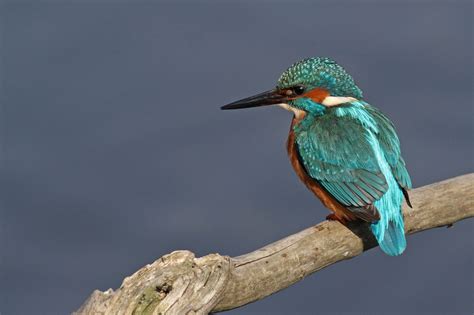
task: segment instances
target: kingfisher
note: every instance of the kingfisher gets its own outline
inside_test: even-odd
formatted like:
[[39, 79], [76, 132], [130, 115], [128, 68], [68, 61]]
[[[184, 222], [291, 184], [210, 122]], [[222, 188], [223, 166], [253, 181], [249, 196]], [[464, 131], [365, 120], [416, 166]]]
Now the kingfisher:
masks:
[[364, 101], [362, 91], [345, 69], [330, 58], [316, 57], [302, 60], [293, 64], [280, 76], [274, 89], [222, 106], [221, 110], [229, 110], [274, 105], [279, 106], [293, 113], [287, 144], [287, 150], [292, 166], [300, 179], [321, 201], [332, 212], [326, 219], [341, 221], [345, 225], [348, 221], [361, 220], [370, 223], [370, 228], [383, 252], [391, 256], [400, 255], [406, 247], [402, 207], [403, 197], [411, 208], [408, 192], [411, 187], [411, 180], [404, 160], [401, 155], [400, 144], [394, 125], [381, 111]]

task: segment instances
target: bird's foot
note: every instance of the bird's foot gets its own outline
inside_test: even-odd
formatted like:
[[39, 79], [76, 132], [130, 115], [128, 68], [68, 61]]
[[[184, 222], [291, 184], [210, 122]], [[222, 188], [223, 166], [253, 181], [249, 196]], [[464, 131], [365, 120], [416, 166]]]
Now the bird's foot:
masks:
[[338, 217], [335, 213], [332, 213], [326, 216], [326, 220], [333, 221], [337, 221], [343, 224], [344, 225], [348, 222], [342, 218]]

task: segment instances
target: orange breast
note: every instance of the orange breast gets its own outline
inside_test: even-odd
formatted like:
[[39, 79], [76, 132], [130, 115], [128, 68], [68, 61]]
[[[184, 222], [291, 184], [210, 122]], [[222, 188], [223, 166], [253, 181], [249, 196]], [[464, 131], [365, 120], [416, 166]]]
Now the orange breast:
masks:
[[287, 143], [287, 149], [289, 158], [294, 169], [300, 179], [307, 187], [311, 191], [316, 195], [329, 210], [333, 211], [336, 217], [342, 221], [351, 221], [357, 218], [347, 209], [342, 205], [323, 188], [317, 181], [313, 179], [309, 176], [298, 158], [298, 154], [296, 145], [295, 140], [295, 136], [293, 130], [293, 126], [301, 120], [302, 118], [297, 119], [295, 116], [292, 121], [288, 138]]

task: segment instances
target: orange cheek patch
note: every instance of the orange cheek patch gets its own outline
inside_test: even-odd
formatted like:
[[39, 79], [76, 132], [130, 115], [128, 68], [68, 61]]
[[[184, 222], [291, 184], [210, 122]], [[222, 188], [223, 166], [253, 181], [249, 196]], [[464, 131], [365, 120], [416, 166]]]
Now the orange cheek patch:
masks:
[[315, 88], [300, 96], [309, 98], [318, 103], [321, 103], [326, 97], [330, 95], [328, 91], [326, 89], [320, 88]]

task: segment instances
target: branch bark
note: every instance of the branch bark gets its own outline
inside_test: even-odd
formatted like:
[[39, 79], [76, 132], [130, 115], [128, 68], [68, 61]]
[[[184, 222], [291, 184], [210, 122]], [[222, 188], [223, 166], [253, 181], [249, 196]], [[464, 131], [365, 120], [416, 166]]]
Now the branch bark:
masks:
[[[75, 314], [204, 314], [232, 309], [256, 301], [285, 288], [314, 272], [337, 262], [352, 258], [377, 245], [366, 224], [358, 222], [345, 226], [335, 221], [325, 221], [250, 253], [234, 258], [213, 254], [198, 258], [190, 251], [176, 251], [162, 257], [126, 278], [120, 288], [115, 291], [111, 289], [104, 292], [95, 290]], [[419, 188], [410, 192], [413, 209], [403, 206], [405, 221], [406, 233], [411, 234], [436, 227], [451, 226], [456, 222], [474, 216], [474, 174], [468, 174]]]

